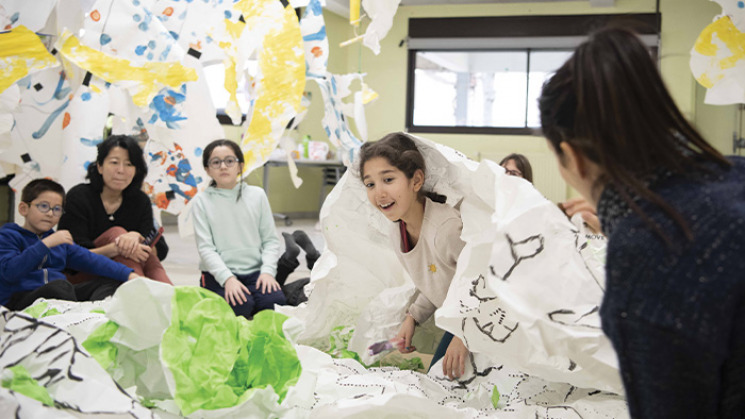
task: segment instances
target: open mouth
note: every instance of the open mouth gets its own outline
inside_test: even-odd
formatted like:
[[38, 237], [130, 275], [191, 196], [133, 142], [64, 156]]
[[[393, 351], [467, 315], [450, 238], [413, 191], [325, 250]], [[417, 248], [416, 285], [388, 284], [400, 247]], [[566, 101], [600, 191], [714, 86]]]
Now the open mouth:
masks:
[[383, 204], [379, 204], [380, 208], [384, 210], [388, 209], [389, 208], [394, 205], [394, 202], [390, 202], [392, 203]]

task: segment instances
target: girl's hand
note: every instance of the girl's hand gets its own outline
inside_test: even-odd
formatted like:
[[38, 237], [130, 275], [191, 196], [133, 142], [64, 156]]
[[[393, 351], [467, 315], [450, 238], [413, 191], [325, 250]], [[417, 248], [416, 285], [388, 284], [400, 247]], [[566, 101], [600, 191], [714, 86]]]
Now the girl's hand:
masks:
[[246, 286], [238, 280], [235, 276], [231, 276], [224, 284], [225, 294], [225, 298], [228, 303], [233, 306], [237, 305], [241, 305], [248, 300], [246, 296], [251, 294]]
[[132, 231], [121, 235], [115, 239], [115, 243], [117, 247], [119, 254], [127, 258], [134, 259], [134, 255], [138, 250], [139, 245], [144, 241], [144, 238], [137, 232]]
[[454, 336], [451, 341], [443, 358], [443, 374], [448, 376], [451, 380], [462, 376], [465, 371], [465, 364], [466, 360], [469, 356], [469, 351], [464, 344], [461, 339], [456, 336]]
[[276, 280], [272, 275], [265, 273], [261, 273], [258, 278], [256, 285], [256, 288], [261, 291], [262, 294], [266, 294], [268, 290], [268, 292], [278, 291], [280, 290], [280, 286]]
[[398, 339], [402, 339], [403, 343], [399, 350], [400, 353], [408, 353], [412, 352], [417, 349], [411, 345], [411, 341], [413, 337], [416, 325], [414, 318], [408, 313], [402, 325], [396, 338]]

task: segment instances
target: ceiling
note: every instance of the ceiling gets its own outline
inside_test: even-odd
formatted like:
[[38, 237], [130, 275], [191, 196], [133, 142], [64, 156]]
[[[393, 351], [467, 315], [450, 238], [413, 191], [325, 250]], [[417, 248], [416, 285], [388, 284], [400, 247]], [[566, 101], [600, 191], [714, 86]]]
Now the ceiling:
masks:
[[[400, 6], [422, 6], [445, 5], [483, 4], [527, 3], [573, 1], [571, 0], [401, 0]], [[326, 8], [330, 11], [345, 17], [349, 15], [349, 0], [325, 0]], [[586, 0], [591, 7], [609, 7], [615, 5], [616, 0]]]

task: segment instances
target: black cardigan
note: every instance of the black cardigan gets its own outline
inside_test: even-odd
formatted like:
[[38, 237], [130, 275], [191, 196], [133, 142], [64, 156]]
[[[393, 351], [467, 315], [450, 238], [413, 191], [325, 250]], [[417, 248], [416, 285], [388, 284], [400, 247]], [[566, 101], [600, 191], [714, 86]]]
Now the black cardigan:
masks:
[[[98, 192], [94, 191], [90, 184], [84, 183], [75, 186], [68, 192], [64, 208], [65, 212], [60, 220], [58, 228], [68, 230], [77, 244], [87, 248], [94, 248], [94, 240], [111, 227], [119, 226], [128, 231], [136, 231], [146, 238], [154, 229], [153, 213], [150, 199], [144, 192], [136, 190], [124, 195], [121, 206], [110, 217], [106, 212]], [[162, 261], [167, 256], [168, 248], [165, 238], [161, 237], [156, 246], [158, 258]]]
[[682, 215], [693, 234], [693, 241], [688, 241], [674, 222], [659, 208], [637, 197], [636, 202], [673, 243], [671, 247], [636, 214], [632, 212], [612, 187], [605, 187], [598, 204], [598, 213], [608, 238], [605, 294], [600, 313], [604, 332], [608, 335], [617, 353], [631, 416], [637, 418], [745, 418], [745, 158], [732, 158], [734, 165], [729, 171], [711, 166], [713, 173], [693, 173], [687, 176], [665, 174], [650, 183], [650, 188]]

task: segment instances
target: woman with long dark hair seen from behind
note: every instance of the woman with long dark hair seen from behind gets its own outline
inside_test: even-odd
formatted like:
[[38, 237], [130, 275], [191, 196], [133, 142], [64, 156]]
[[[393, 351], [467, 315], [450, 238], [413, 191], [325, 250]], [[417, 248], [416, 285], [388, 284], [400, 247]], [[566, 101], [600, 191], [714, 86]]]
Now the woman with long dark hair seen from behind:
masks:
[[[104, 255], [133, 269], [139, 275], [165, 283], [172, 284], [160, 261], [167, 256], [168, 248], [164, 239], [156, 235], [151, 200], [141, 189], [147, 170], [142, 150], [134, 138], [124, 135], [112, 135], [99, 144], [96, 161], [89, 165], [87, 178], [90, 182], [77, 185], [68, 192], [65, 204], [65, 212], [59, 221], [59, 228], [69, 230], [76, 244], [89, 248], [92, 252]], [[69, 278], [71, 282], [76, 283], [90, 279], [85, 274], [78, 274]]]
[[604, 233], [608, 238], [605, 296], [600, 310], [602, 326], [615, 347], [632, 418], [745, 418], [745, 200], [745, 160], [738, 157], [724, 158], [686, 120], [667, 91], [647, 48], [634, 33], [620, 28], [606, 28], [591, 35], [544, 86], [539, 102], [543, 132], [557, 157], [563, 178], [596, 207]]

